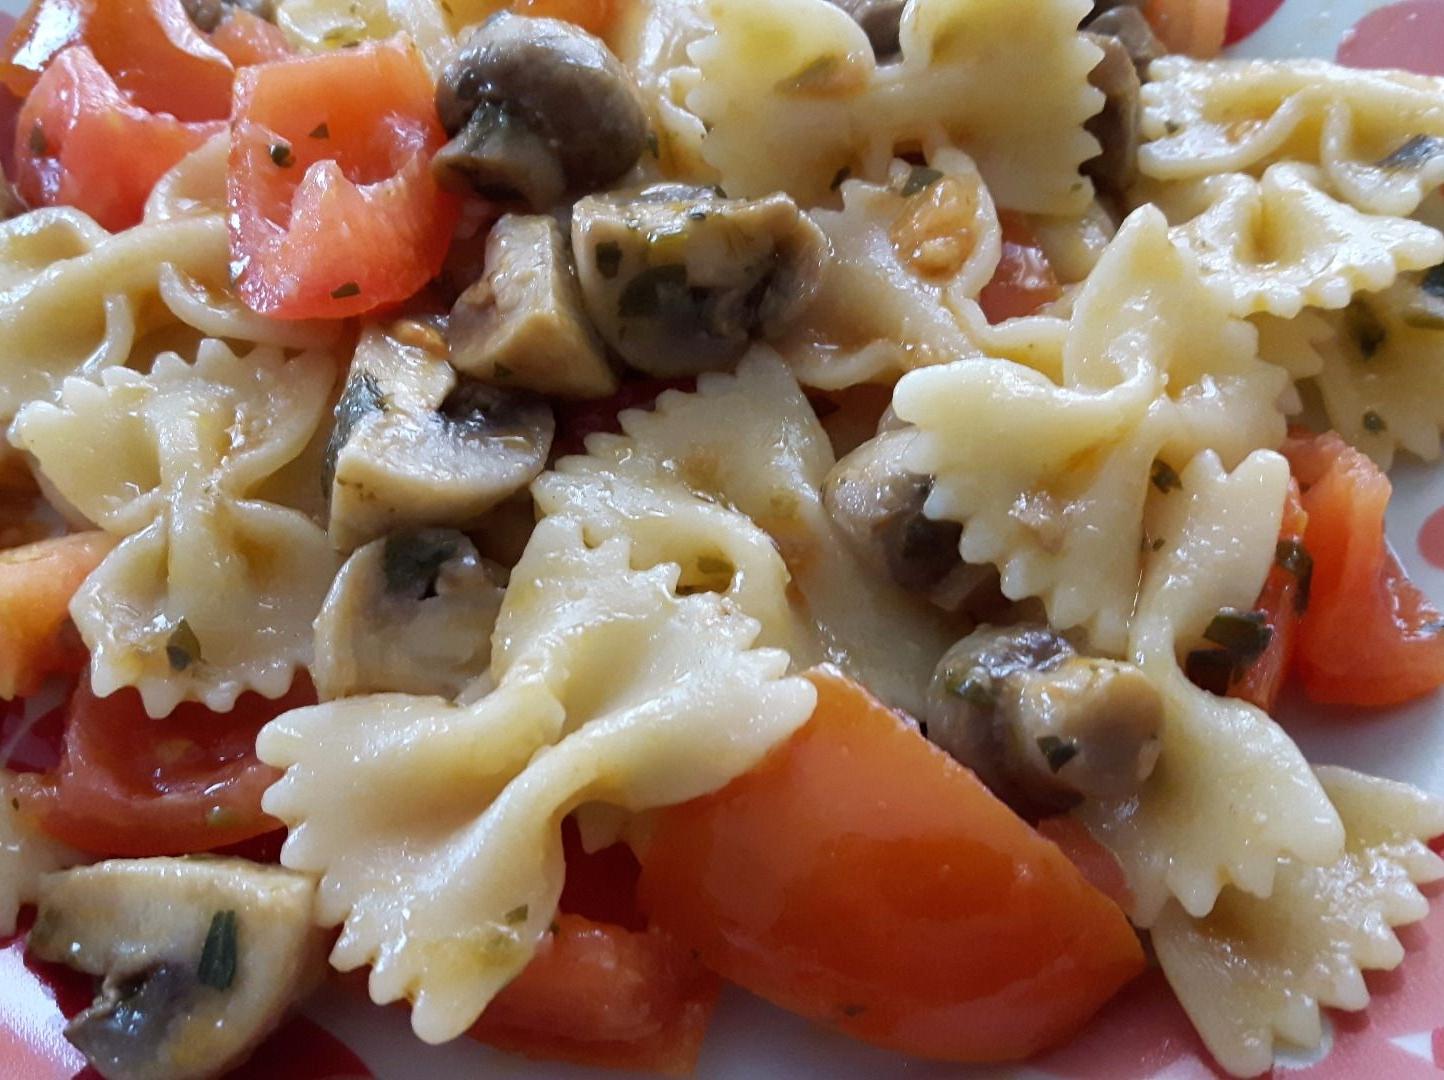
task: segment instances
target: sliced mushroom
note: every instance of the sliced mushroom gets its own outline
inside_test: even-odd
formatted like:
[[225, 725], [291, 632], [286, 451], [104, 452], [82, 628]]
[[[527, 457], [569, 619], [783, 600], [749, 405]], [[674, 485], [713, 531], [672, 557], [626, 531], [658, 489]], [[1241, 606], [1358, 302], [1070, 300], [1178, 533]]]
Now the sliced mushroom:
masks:
[[837, 463], [823, 486], [824, 504], [856, 555], [875, 571], [904, 588], [925, 592], [941, 584], [962, 562], [959, 549], [962, 527], [956, 523], [931, 520], [922, 511], [934, 483], [931, 477], [910, 472], [903, 465], [904, 454], [916, 435], [911, 428], [888, 431], [863, 445]]
[[27, 943], [33, 954], [103, 978], [98, 998], [66, 1027], [65, 1034], [106, 1080], [182, 1080], [219, 1075], [241, 1062], [323, 975], [327, 935], [312, 922], [314, 883], [304, 875], [235, 858], [159, 858], [110, 861], [44, 876], [40, 885], [37, 917]]
[[1090, 32], [1084, 35], [1103, 50], [1103, 57], [1089, 75], [1090, 83], [1105, 94], [1103, 110], [1087, 122], [1085, 127], [1100, 143], [1102, 153], [1083, 164], [1082, 171], [1093, 179], [1101, 191], [1119, 196], [1137, 179], [1141, 116], [1141, 83], [1133, 62], [1125, 46], [1115, 37]]
[[628, 72], [602, 41], [569, 22], [546, 18], [532, 18], [500, 12], [472, 30], [438, 81], [437, 104], [442, 124], [454, 138], [434, 159], [433, 167], [442, 183], [457, 190], [474, 190], [489, 196], [520, 197], [537, 210], [548, 209], [568, 191], [592, 191], [610, 185], [634, 167], [646, 146], [648, 122], [640, 94]]
[[555, 429], [550, 406], [538, 396], [459, 378], [445, 358], [446, 344], [436, 329], [410, 322], [397, 324], [390, 333], [373, 325], [362, 334], [344, 392], [336, 408], [336, 420], [327, 454], [325, 480], [330, 496], [329, 530], [333, 545], [344, 552], [394, 531], [432, 526], [464, 526], [529, 484], [545, 465]]
[[462, 294], [452, 309], [447, 335], [452, 363], [462, 373], [490, 382], [559, 396], [589, 398], [608, 396], [616, 391], [619, 383], [587, 315], [566, 241], [555, 219], [549, 216], [504, 215], [493, 227], [487, 245], [485, 274]]
[[1146, 78], [1149, 65], [1165, 54], [1166, 50], [1155, 34], [1150, 23], [1139, 7], [1129, 4], [1117, 4], [1087, 21], [1085, 25], [1089, 32], [1114, 38], [1119, 41], [1127, 52], [1140, 79]]
[[1085, 799], [1120, 798], [1135, 792], [1156, 766], [1163, 713], [1162, 697], [1141, 670], [1132, 664], [1079, 655], [1067, 641], [1042, 624], [980, 628], [957, 643], [940, 661], [929, 689], [927, 737], [971, 770], [1000, 798], [1029, 817], [1066, 809]]
[[316, 623], [316, 662], [311, 670], [319, 697], [326, 700], [369, 693], [391, 692], [454, 698], [490, 664], [491, 637], [504, 595], [504, 571], [480, 558], [470, 539], [453, 529], [396, 533], [360, 548], [348, 559], [334, 583]]
[[843, 10], [859, 24], [868, 37], [876, 57], [880, 60], [895, 56], [900, 51], [900, 21], [907, 0], [829, 0], [833, 5]]
[[741, 357], [754, 337], [770, 338], [780, 333], [808, 304], [817, 290], [826, 249], [825, 236], [788, 196], [779, 193], [757, 200], [729, 200], [714, 189], [662, 183], [636, 192], [585, 197], [574, 206], [572, 235], [578, 275], [588, 312], [603, 337], [631, 366], [657, 377], [676, 377], [729, 368]]

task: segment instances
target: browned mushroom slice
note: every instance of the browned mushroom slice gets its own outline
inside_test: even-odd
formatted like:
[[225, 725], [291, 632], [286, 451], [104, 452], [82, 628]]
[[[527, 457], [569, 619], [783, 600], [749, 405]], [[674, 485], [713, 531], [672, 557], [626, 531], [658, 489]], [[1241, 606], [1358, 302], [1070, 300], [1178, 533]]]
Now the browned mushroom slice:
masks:
[[468, 537], [454, 530], [430, 529], [394, 534], [360, 548], [347, 561], [335, 581], [316, 623], [316, 661], [311, 671], [321, 700], [371, 693], [391, 692], [454, 698], [490, 663], [491, 637], [504, 595], [504, 571], [480, 558]]
[[435, 157], [433, 167], [439, 179], [452, 189], [473, 190], [490, 196], [519, 197], [540, 211], [557, 203], [567, 191], [592, 191], [615, 182], [635, 165], [646, 145], [648, 119], [632, 77], [602, 41], [572, 24], [555, 19], [523, 17], [501, 12], [472, 29], [437, 84], [437, 104], [441, 121], [454, 140]]
[[776, 336], [804, 309], [815, 293], [827, 244], [821, 230], [783, 193], [756, 200], [729, 200], [713, 189], [664, 184], [633, 192], [586, 197], [574, 206], [572, 231], [577, 270], [588, 312], [600, 334], [629, 365], [654, 376], [675, 377], [731, 368], [754, 339]]
[[558, 396], [583, 398], [602, 397], [614, 393], [619, 382], [589, 321], [562, 231], [551, 216], [506, 215], [493, 226], [487, 245], [485, 274], [462, 294], [452, 309], [447, 335], [452, 363], [460, 372], [491, 382]]
[[72, 1020], [64, 1033], [106, 1080], [187, 1080], [218, 1076], [240, 1063], [322, 977], [327, 935], [312, 920], [314, 883], [304, 875], [239, 859], [160, 858], [110, 861], [46, 876], [41, 882], [37, 916], [27, 948], [41, 959], [59, 962], [103, 979], [96, 1002]]
[[849, 14], [861, 27], [868, 37], [877, 59], [886, 59], [894, 56], [900, 51], [900, 21], [907, 0], [830, 0], [834, 5]]
[[929, 690], [927, 737], [972, 770], [1006, 803], [1029, 817], [1066, 809], [1087, 798], [1125, 798], [1147, 779], [1157, 761], [1163, 712], [1162, 697], [1142, 671], [1132, 664], [1079, 655], [1068, 642], [1043, 625], [1021, 625], [1004, 628], [982, 627], [962, 640], [941, 659]]
[[1103, 57], [1089, 75], [1090, 83], [1105, 94], [1103, 110], [1087, 122], [1086, 128], [1100, 143], [1101, 153], [1084, 164], [1082, 171], [1093, 179], [1102, 192], [1120, 195], [1137, 179], [1141, 113], [1141, 85], [1138, 74], [1126, 48], [1117, 38], [1091, 32], [1084, 35], [1103, 50]]
[[329, 531], [333, 545], [343, 552], [399, 529], [466, 525], [529, 484], [544, 467], [554, 433], [554, 420], [549, 405], [538, 396], [459, 378], [445, 358], [444, 342], [406, 333], [407, 342], [373, 325], [364, 331], [336, 414], [336, 422], [328, 449], [326, 481], [330, 497]]

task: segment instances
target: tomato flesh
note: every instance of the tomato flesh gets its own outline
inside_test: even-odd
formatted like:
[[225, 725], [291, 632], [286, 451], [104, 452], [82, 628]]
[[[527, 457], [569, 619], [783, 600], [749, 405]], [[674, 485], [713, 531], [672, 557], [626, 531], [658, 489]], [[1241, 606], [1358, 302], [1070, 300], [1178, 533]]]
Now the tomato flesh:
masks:
[[989, 322], [994, 323], [1035, 314], [1042, 306], [1059, 298], [1061, 291], [1056, 275], [1031, 226], [1023, 215], [1003, 210], [999, 215], [1002, 232], [1002, 256], [994, 276], [979, 295], [979, 303]]
[[962, 1062], [1017, 1060], [1056, 1044], [1073, 1033], [1144, 964], [1138, 940], [1119, 907], [1088, 883], [1055, 845], [1042, 838], [994, 797], [973, 774], [931, 745], [902, 719], [838, 673], [823, 668], [811, 674], [820, 696], [810, 723], [756, 768], [714, 795], [660, 812], [642, 858], [641, 900], [654, 922], [697, 950], [705, 964], [762, 997], [872, 1043], [919, 1056]]
[[53, 838], [95, 855], [141, 857], [210, 851], [266, 834], [280, 825], [260, 810], [261, 795], [279, 774], [256, 759], [254, 745], [259, 728], [279, 714], [315, 702], [314, 691], [303, 681], [274, 702], [253, 694], [242, 695], [233, 711], [220, 715], [194, 703], [183, 704], [165, 719], [148, 718], [137, 692], [126, 689], [106, 698], [97, 698], [85, 683], [76, 689], [68, 707], [60, 764], [53, 772], [22, 774], [15, 779], [20, 811]]
[[15, 137], [16, 187], [28, 206], [69, 205], [82, 210], [112, 232], [127, 228], [141, 221], [144, 204], [156, 181], [182, 158], [224, 129], [224, 123], [189, 123], [130, 104], [87, 46], [68, 47], [50, 64], [21, 108]]
[[1373, 462], [1332, 432], [1318, 437], [1291, 437], [1284, 450], [1303, 489], [1302, 502], [1308, 516], [1305, 542], [1314, 563], [1309, 605], [1299, 624], [1296, 667], [1306, 695], [1316, 702], [1362, 706], [1391, 706], [1411, 700], [1444, 686], [1444, 617], [1410, 581], [1386, 543], [1384, 523], [1392, 488], [1386, 476]]
[[282, 32], [273, 24], [240, 8], [229, 8], [223, 20], [211, 35], [211, 43], [237, 68], [285, 59], [294, 54]]
[[282, 318], [343, 317], [360, 314], [410, 297], [441, 269], [459, 213], [457, 198], [440, 190], [431, 176], [429, 160], [446, 139], [434, 107], [432, 82], [415, 48], [402, 38], [327, 54], [295, 58], [244, 69], [237, 79], [228, 183], [232, 253], [240, 295], [253, 310]]
[[49, 675], [79, 673], [89, 657], [69, 618], [68, 606], [76, 590], [114, 546], [114, 540], [104, 533], [90, 532], [47, 540], [0, 552], [0, 698], [9, 699], [34, 694]]

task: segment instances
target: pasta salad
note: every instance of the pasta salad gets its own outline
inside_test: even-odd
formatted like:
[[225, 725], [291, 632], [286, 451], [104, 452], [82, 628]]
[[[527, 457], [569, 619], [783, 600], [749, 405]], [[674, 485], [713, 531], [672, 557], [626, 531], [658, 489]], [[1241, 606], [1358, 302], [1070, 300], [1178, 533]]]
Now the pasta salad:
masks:
[[1444, 79], [1322, 62], [1219, 59], [1229, 4], [1216, 0], [34, 0], [0, 50], [10, 117], [0, 258], [0, 926], [56, 984], [86, 976], [64, 1037], [107, 1080], [205, 1078], [239, 1067], [320, 985], [356, 971], [376, 1005], [403, 1004], [421, 1041], [472, 1038], [527, 1057], [681, 1075], [693, 1071], [724, 981], [859, 1040], [912, 1056], [964, 1064], [1025, 1061], [1067, 1042], [1146, 967], [1158, 967], [1220, 1069], [1249, 1077], [1325, 1039], [1325, 1011], [1367, 1008], [1366, 972], [1394, 970], [1443, 870], [1444, 802], [1404, 784], [1308, 760], [1276, 717], [1282, 694], [1359, 713], [1423, 698], [1444, 685], [1444, 616], [1400, 568], [1383, 530], [1395, 458], [1439, 459], [1444, 406]]

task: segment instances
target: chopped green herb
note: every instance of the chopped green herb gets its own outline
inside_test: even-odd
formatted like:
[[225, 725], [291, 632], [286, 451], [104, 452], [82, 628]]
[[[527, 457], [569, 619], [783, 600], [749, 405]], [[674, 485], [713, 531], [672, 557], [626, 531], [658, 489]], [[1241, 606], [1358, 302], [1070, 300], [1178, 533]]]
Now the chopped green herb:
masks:
[[31, 130], [28, 141], [28, 145], [32, 154], [37, 157], [48, 156], [48, 143], [43, 128], [40, 123], [36, 122]]
[[1155, 488], [1165, 494], [1183, 487], [1182, 482], [1176, 470], [1159, 458], [1153, 465], [1151, 475], [1151, 481]]
[[307, 134], [309, 137], [315, 139], [328, 139], [330, 135], [328, 124], [325, 122], [321, 122]]
[[920, 193], [942, 179], [943, 175], [940, 171], [926, 166], [913, 166], [906, 181], [901, 189], [901, 196], [910, 197]]
[[1362, 359], [1369, 360], [1375, 356], [1387, 338], [1387, 331], [1377, 316], [1367, 304], [1360, 300], [1356, 300], [1347, 307], [1345, 314], [1346, 329], [1358, 347]]
[[514, 926], [522, 924], [527, 920], [529, 913], [529, 907], [525, 903], [507, 912], [504, 917], [504, 922], [509, 926]]
[[646, 138], [646, 146], [649, 153], [653, 159], [660, 159], [660, 143], [658, 135], [655, 131], [648, 131]]
[[1244, 611], [1226, 607], [1213, 619], [1203, 634], [1207, 641], [1220, 646], [1226, 651], [1237, 666], [1244, 666], [1256, 659], [1266, 650], [1272, 639], [1273, 631], [1264, 612], [1258, 611]]
[[720, 184], [714, 184], [711, 188], [712, 192], [720, 199], [724, 199], [728, 198], [726, 191]]
[[329, 295], [334, 299], [344, 299], [353, 297], [359, 295], [361, 291], [359, 284], [354, 281], [342, 284], [335, 289]]
[[851, 177], [852, 173], [851, 167], [845, 165], [836, 172], [830, 184], [830, 190], [836, 191]]
[[1298, 590], [1295, 596], [1295, 607], [1297, 612], [1301, 614], [1308, 608], [1314, 564], [1310, 554], [1299, 540], [1279, 540], [1276, 549], [1275, 560], [1278, 566], [1294, 576], [1298, 583]]
[[234, 980], [237, 968], [238, 952], [237, 913], [233, 910], [217, 911], [212, 918], [205, 940], [197, 972], [198, 980], [205, 985], [221, 991], [229, 989]]
[[182, 618], [176, 625], [169, 637], [165, 646], [166, 656], [173, 671], [182, 672], [202, 659], [201, 646], [194, 631], [186, 619]]
[[1436, 137], [1420, 134], [1409, 139], [1377, 163], [1379, 167], [1394, 170], [1403, 169], [1418, 170], [1434, 158], [1444, 153], [1444, 141]]
[[1236, 671], [1236, 667], [1229, 653], [1223, 649], [1210, 648], [1195, 650], [1189, 653], [1185, 663], [1186, 674], [1193, 683], [1202, 689], [1219, 696], [1225, 696]]
[[946, 690], [976, 708], [984, 710], [991, 710], [997, 707], [997, 691], [990, 676], [981, 669], [973, 668], [960, 678], [954, 673], [949, 673], [944, 684]]
[[1363, 415], [1361, 420], [1364, 430], [1372, 434], [1379, 434], [1387, 431], [1387, 423], [1381, 415], [1373, 410], [1368, 410]]
[[614, 279], [619, 271], [623, 257], [620, 245], [612, 240], [597, 245], [595, 256], [597, 270], [605, 279], [610, 280]]
[[784, 93], [804, 93], [826, 91], [833, 87], [843, 65], [842, 59], [834, 54], [829, 54], [819, 57], [804, 66], [796, 75], [777, 84], [777, 89]]
[[1050, 735], [1037, 738], [1037, 744], [1050, 770], [1056, 774], [1080, 753], [1074, 741]]
[[290, 145], [284, 142], [271, 143], [269, 150], [269, 155], [274, 164], [280, 167], [290, 167], [296, 162]]
[[383, 550], [382, 565], [386, 593], [393, 596], [408, 595], [422, 600], [435, 595], [435, 587], [438, 576], [445, 563], [460, 552], [457, 534], [444, 530], [433, 530], [405, 533], [393, 533], [386, 538]]
[[1170, 136], [1177, 135], [1182, 129], [1182, 125], [1175, 121], [1171, 120], [1167, 120], [1164, 125], [1166, 134]]

